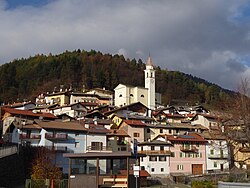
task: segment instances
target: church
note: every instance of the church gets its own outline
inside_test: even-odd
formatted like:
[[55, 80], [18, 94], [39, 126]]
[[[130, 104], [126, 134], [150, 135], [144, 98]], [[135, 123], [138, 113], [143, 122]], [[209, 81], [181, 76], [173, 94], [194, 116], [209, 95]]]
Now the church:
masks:
[[151, 110], [155, 110], [160, 103], [161, 105], [161, 94], [155, 92], [155, 71], [153, 63], [151, 58], [149, 55], [146, 65], [146, 69], [144, 70], [145, 74], [145, 87], [141, 87], [135, 86], [137, 87], [121, 84], [120, 84], [114, 89], [115, 93], [115, 97], [114, 98], [115, 102], [115, 106], [121, 107], [127, 105], [137, 102], [140, 102], [146, 106]]

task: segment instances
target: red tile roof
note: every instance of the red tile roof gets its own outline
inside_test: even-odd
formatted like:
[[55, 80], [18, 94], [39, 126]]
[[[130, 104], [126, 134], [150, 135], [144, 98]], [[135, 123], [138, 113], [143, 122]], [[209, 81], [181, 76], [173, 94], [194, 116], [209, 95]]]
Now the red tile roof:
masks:
[[3, 112], [7, 112], [14, 115], [23, 115], [35, 117], [39, 118], [40, 117], [52, 119], [56, 119], [58, 118], [54, 115], [50, 113], [40, 113], [42, 112], [33, 113], [32, 111], [28, 110], [21, 110], [10, 108], [3, 108], [3, 110], [2, 108]]
[[123, 120], [125, 123], [131, 126], [140, 126], [144, 127], [147, 125], [142, 122], [143, 121], [133, 120]]
[[162, 136], [166, 136], [169, 141], [174, 142], [202, 142], [206, 143], [208, 141], [206, 140], [201, 136], [195, 133], [187, 133], [189, 134], [175, 136], [171, 135], [164, 135]]

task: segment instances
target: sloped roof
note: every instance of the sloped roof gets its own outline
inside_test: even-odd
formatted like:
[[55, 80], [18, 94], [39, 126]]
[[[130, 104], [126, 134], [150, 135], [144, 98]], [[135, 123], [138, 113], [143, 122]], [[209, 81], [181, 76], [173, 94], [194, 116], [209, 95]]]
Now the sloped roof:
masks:
[[32, 111], [28, 110], [21, 110], [10, 108], [3, 108], [3, 112], [7, 112], [14, 115], [22, 115], [34, 117], [40, 117], [52, 119], [56, 119], [59, 118], [54, 115], [50, 113], [44, 113], [40, 112], [34, 113]]
[[135, 120], [124, 120], [122, 121], [131, 126], [139, 126], [143, 127], [148, 126], [146, 124], [141, 121]]
[[173, 145], [170, 143], [165, 141], [155, 140], [151, 140], [153, 141], [149, 141], [138, 143], [139, 146], [150, 145]]
[[111, 132], [107, 134], [109, 135], [107, 136], [117, 136], [130, 137], [124, 130], [120, 129], [110, 129]]
[[157, 136], [156, 138], [160, 137], [164, 137], [165, 138], [166, 136], [167, 140], [168, 140], [172, 142], [198, 142], [205, 143], [208, 141], [203, 138], [203, 137], [196, 133], [188, 133], [188, 134], [173, 136], [175, 135], [162, 134]]
[[35, 120], [35, 121], [41, 128], [46, 129], [56, 129], [60, 130], [77, 131], [87, 131], [87, 130], [83, 125], [78, 122], [67, 122], [51, 121], [47, 121]]
[[122, 110], [126, 109], [124, 110], [129, 110], [136, 111], [142, 108], [144, 108], [148, 110], [148, 107], [147, 107], [141, 103], [139, 102], [135, 102], [137, 103], [134, 103], [120, 107], [121, 108], [117, 108], [113, 110], [111, 110], [109, 111], [104, 113], [105, 115], [109, 115], [118, 111]]

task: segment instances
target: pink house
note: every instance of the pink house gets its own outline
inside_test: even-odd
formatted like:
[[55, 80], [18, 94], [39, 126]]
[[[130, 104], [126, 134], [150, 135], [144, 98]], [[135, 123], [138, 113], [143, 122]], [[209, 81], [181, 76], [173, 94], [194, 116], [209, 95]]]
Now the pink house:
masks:
[[192, 174], [196, 175], [199, 174], [203, 174], [206, 170], [206, 156], [205, 147], [207, 143], [207, 141], [199, 135], [195, 133], [187, 133], [183, 135], [173, 136], [175, 135], [160, 135], [157, 137], [163, 139], [166, 141], [170, 141], [173, 145], [174, 146], [170, 148], [171, 152], [170, 163], [170, 174], [181, 174], [185, 175]]
[[139, 120], [123, 120], [123, 121], [119, 127], [119, 129], [123, 130], [130, 136], [129, 141], [134, 141], [132, 140], [137, 139], [138, 142], [144, 142], [144, 129], [146, 128], [146, 124]]

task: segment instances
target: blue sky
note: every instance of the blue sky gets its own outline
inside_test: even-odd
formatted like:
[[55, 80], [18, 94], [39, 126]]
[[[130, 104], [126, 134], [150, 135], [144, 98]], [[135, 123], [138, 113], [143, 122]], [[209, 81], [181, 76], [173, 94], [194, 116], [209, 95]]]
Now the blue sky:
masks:
[[146, 61], [149, 51], [155, 65], [167, 70], [176, 70], [202, 78], [226, 88], [235, 90], [242, 78], [250, 78], [250, 0], [191, 0], [187, 1], [175, 0], [126, 0], [120, 1], [112, 0], [0, 0], [0, 64], [11, 62], [15, 59], [24, 58], [38, 54], [58, 54], [68, 50], [82, 49], [87, 50], [95, 49], [104, 53], [115, 54], [122, 54], [127, 58], [133, 58]]

